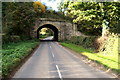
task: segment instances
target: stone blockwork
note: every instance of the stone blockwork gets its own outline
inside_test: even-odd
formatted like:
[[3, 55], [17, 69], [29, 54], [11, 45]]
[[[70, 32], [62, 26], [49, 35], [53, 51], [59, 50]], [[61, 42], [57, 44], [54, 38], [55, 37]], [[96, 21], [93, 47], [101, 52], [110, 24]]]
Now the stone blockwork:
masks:
[[57, 34], [58, 34], [58, 40], [68, 40], [73, 36], [77, 36], [78, 31], [77, 30], [77, 25], [73, 23], [69, 23], [65, 21], [61, 20], [51, 19], [45, 18], [41, 18], [37, 20], [34, 27], [31, 29], [31, 36], [33, 37], [37, 37], [37, 31], [39, 28], [48, 24], [53, 25], [52, 27], [56, 27], [58, 29], [58, 33], [54, 33]]

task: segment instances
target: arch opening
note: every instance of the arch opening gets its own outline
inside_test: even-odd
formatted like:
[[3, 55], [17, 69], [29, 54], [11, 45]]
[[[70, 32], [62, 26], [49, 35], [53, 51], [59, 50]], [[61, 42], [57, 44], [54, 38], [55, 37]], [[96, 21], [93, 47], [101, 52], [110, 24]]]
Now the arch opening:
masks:
[[[42, 26], [40, 26], [37, 30], [37, 39], [39, 39], [40, 35], [39, 31], [44, 28], [46, 28], [50, 29], [53, 33], [53, 37], [52, 41], [58, 41], [58, 29], [54, 26], [50, 24], [46, 24]], [[47, 40], [43, 40], [41, 41], [45, 41]], [[48, 40], [46, 41], [50, 41], [52, 40]]]

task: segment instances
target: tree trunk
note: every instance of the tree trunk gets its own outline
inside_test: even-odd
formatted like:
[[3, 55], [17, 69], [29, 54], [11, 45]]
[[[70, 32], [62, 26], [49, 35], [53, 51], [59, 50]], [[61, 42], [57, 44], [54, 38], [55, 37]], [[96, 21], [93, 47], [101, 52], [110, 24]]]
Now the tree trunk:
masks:
[[99, 3], [100, 8], [102, 17], [103, 17], [102, 26], [102, 37], [107, 35], [108, 30], [109, 32], [109, 27], [108, 26], [109, 22], [107, 20], [105, 16], [106, 16], [104, 9], [103, 10], [104, 4], [103, 3]]

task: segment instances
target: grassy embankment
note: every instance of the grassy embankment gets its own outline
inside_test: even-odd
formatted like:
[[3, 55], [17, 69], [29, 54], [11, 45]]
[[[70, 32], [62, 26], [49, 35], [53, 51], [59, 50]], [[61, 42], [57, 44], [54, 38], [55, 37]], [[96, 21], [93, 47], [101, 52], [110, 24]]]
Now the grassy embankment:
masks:
[[10, 75], [10, 74], [14, 69], [15, 68], [20, 64], [21, 60], [22, 60], [32, 52], [30, 51], [34, 51], [33, 50], [38, 44], [39, 43], [33, 40], [31, 41], [23, 41], [15, 43], [4, 44], [3, 46], [2, 53], [2, 76], [5, 77], [9, 75]]
[[[89, 59], [97, 62], [98, 63], [102, 64], [106, 67], [118, 72], [119, 74], [120, 70], [118, 67], [119, 67], [118, 64], [120, 64], [120, 62], [118, 60], [118, 55], [116, 54], [117, 55], [107, 55], [100, 53], [96, 53], [93, 51], [89, 49], [86, 49], [81, 46], [71, 43], [60, 42], [62, 43], [60, 44], [71, 49], [72, 50], [73, 50], [83, 55], [88, 57]], [[117, 53], [117, 51], [115, 52]]]

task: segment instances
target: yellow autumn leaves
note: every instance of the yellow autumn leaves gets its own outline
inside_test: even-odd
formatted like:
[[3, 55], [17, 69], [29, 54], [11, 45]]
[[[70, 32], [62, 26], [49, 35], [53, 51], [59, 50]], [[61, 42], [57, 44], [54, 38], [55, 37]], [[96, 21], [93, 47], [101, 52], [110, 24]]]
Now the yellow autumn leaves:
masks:
[[44, 13], [45, 11], [45, 7], [40, 1], [35, 1], [33, 4], [33, 8], [34, 6], [35, 10], [39, 11], [40, 8], [40, 11]]

